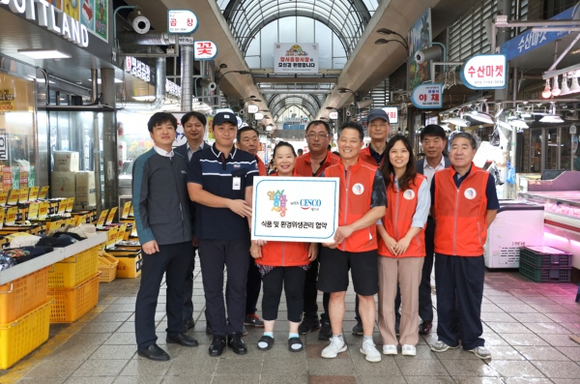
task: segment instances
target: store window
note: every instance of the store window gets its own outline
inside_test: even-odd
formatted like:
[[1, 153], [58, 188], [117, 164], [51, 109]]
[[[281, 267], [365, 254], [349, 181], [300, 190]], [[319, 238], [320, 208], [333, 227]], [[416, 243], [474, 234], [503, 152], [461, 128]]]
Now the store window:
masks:
[[0, 164], [3, 189], [14, 189], [27, 188], [35, 185], [35, 166], [36, 161], [35, 156], [36, 124], [35, 95], [32, 81], [22, 79], [6, 74], [0, 73]]

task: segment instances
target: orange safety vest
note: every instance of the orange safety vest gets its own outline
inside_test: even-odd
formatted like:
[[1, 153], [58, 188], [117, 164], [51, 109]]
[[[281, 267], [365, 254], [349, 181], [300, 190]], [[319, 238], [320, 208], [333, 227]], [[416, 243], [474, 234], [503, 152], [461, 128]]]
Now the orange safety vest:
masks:
[[[296, 160], [295, 171], [296, 175], [307, 177], [312, 177], [312, 170], [310, 158], [310, 152], [300, 156]], [[323, 164], [319, 168], [314, 176], [319, 177], [326, 168], [330, 166], [341, 162], [340, 157], [329, 151], [327, 151], [327, 154]]]
[[[368, 146], [364, 148], [359, 151], [359, 158], [363, 161], [371, 165], [376, 166], [378, 166], [377, 165], [375, 158], [371, 155], [370, 150], [370, 143], [369, 146]], [[381, 160], [381, 164], [378, 165], [380, 167], [380, 166], [384, 160], [385, 156], [387, 156], [386, 152]]]
[[451, 167], [438, 171], [434, 177], [435, 187], [435, 195], [434, 214], [436, 222], [434, 240], [434, 249], [436, 253], [452, 256], [474, 257], [483, 255], [487, 234], [487, 223], [486, 218], [487, 206], [486, 187], [489, 176], [488, 172], [472, 164], [471, 171], [458, 189], [454, 180], [455, 170]]
[[[383, 220], [383, 224], [388, 234], [397, 241], [404, 237], [411, 227], [413, 218], [415, 214], [418, 202], [418, 192], [421, 185], [426, 177], [418, 173], [415, 178], [409, 185], [408, 189], [404, 191], [397, 191], [393, 181], [387, 189], [387, 200], [389, 203]], [[380, 256], [401, 258], [406, 257], [423, 257], [426, 255], [425, 246], [425, 226], [414, 238], [413, 238], [404, 254], [397, 256], [392, 254], [381, 237], [379, 235], [378, 252]]]
[[310, 260], [308, 258], [309, 243], [299, 242], [268, 241], [265, 245], [262, 246], [262, 258], [254, 259], [256, 264], [271, 266], [291, 267], [296, 266], [301, 266], [310, 264]]
[[[327, 168], [325, 172], [325, 177], [336, 177], [340, 178], [339, 215], [339, 226], [349, 225], [364, 216], [370, 209], [372, 198], [372, 189], [377, 168], [368, 164], [363, 162], [359, 159], [357, 163], [345, 170], [342, 161]], [[376, 224], [372, 225], [354, 232], [339, 245], [339, 249], [343, 251], [360, 253], [377, 249]]]
[[257, 156], [255, 156], [256, 159], [259, 172], [259, 176], [267, 176], [267, 171], [264, 162]]

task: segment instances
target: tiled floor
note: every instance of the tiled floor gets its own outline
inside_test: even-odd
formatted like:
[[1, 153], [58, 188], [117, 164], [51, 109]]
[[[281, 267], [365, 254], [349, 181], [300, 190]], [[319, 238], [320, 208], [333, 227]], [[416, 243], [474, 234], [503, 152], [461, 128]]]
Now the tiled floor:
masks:
[[[137, 356], [134, 338], [134, 303], [139, 280], [120, 280], [100, 285], [99, 306], [71, 325], [51, 325], [51, 339], [32, 354], [7, 371], [0, 371], [0, 383], [40, 383], [44, 384], [77, 383], [89, 384], [126, 383], [313, 383], [422, 383], [580, 383], [580, 345], [568, 338], [571, 334], [580, 333], [580, 304], [574, 302], [577, 290], [574, 284], [543, 284], [531, 282], [515, 272], [487, 272], [482, 313], [486, 343], [494, 358], [486, 363], [461, 349], [437, 354], [430, 351], [428, 345], [436, 340], [435, 333], [420, 339], [416, 357], [384, 356], [382, 362], [374, 364], [366, 362], [359, 351], [361, 338], [349, 334], [353, 325], [354, 295], [351, 291], [347, 297], [347, 314], [344, 328], [349, 350], [333, 360], [321, 359], [320, 352], [327, 342], [318, 342], [316, 333], [303, 337], [307, 348], [301, 353], [290, 353], [286, 347], [287, 330], [285, 321], [278, 321], [275, 347], [269, 352], [257, 351], [256, 344], [261, 334], [260, 329], [250, 329], [246, 340], [250, 353], [241, 357], [228, 350], [219, 358], [208, 356], [207, 349], [211, 338], [205, 334], [205, 321], [201, 315], [204, 305], [199, 270], [196, 270], [194, 298], [198, 323], [190, 333], [200, 341], [200, 347], [191, 348], [165, 344], [164, 296], [160, 297], [157, 320], [160, 345], [168, 350], [172, 358], [169, 362], [152, 362]], [[279, 318], [286, 319], [284, 303]], [[380, 336], [375, 332], [375, 341], [380, 345]]]

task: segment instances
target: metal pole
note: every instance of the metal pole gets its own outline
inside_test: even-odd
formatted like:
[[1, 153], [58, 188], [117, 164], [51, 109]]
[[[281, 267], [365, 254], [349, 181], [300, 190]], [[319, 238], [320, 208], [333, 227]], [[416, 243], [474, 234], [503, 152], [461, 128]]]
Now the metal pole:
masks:
[[[517, 129], [514, 127], [512, 127], [511, 135], [510, 148], [509, 147], [510, 161], [511, 165], [516, 169], [517, 153]], [[514, 66], [513, 71], [513, 82], [512, 99], [517, 101], [518, 91], [518, 68]], [[513, 199], [517, 199], [517, 193], [516, 184], [514, 183], [510, 191], [508, 191], [508, 197]]]
[[[110, 112], [101, 112], [103, 116], [102, 121], [102, 130], [103, 152], [102, 162], [104, 169], [104, 208], [109, 209], [118, 205], [118, 186], [117, 143], [117, 137], [116, 114], [115, 109]], [[114, 69], [110, 68], [101, 68], [102, 86], [102, 92], [103, 94], [102, 103], [111, 107], [115, 108], [116, 94], [114, 79]]]

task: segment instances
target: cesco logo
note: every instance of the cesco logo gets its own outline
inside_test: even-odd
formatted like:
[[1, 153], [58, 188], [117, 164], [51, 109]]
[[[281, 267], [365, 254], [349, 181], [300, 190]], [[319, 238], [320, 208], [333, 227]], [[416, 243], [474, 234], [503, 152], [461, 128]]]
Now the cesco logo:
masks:
[[321, 205], [321, 200], [319, 199], [301, 199], [300, 202], [300, 207], [305, 210], [313, 208], [319, 208]]

